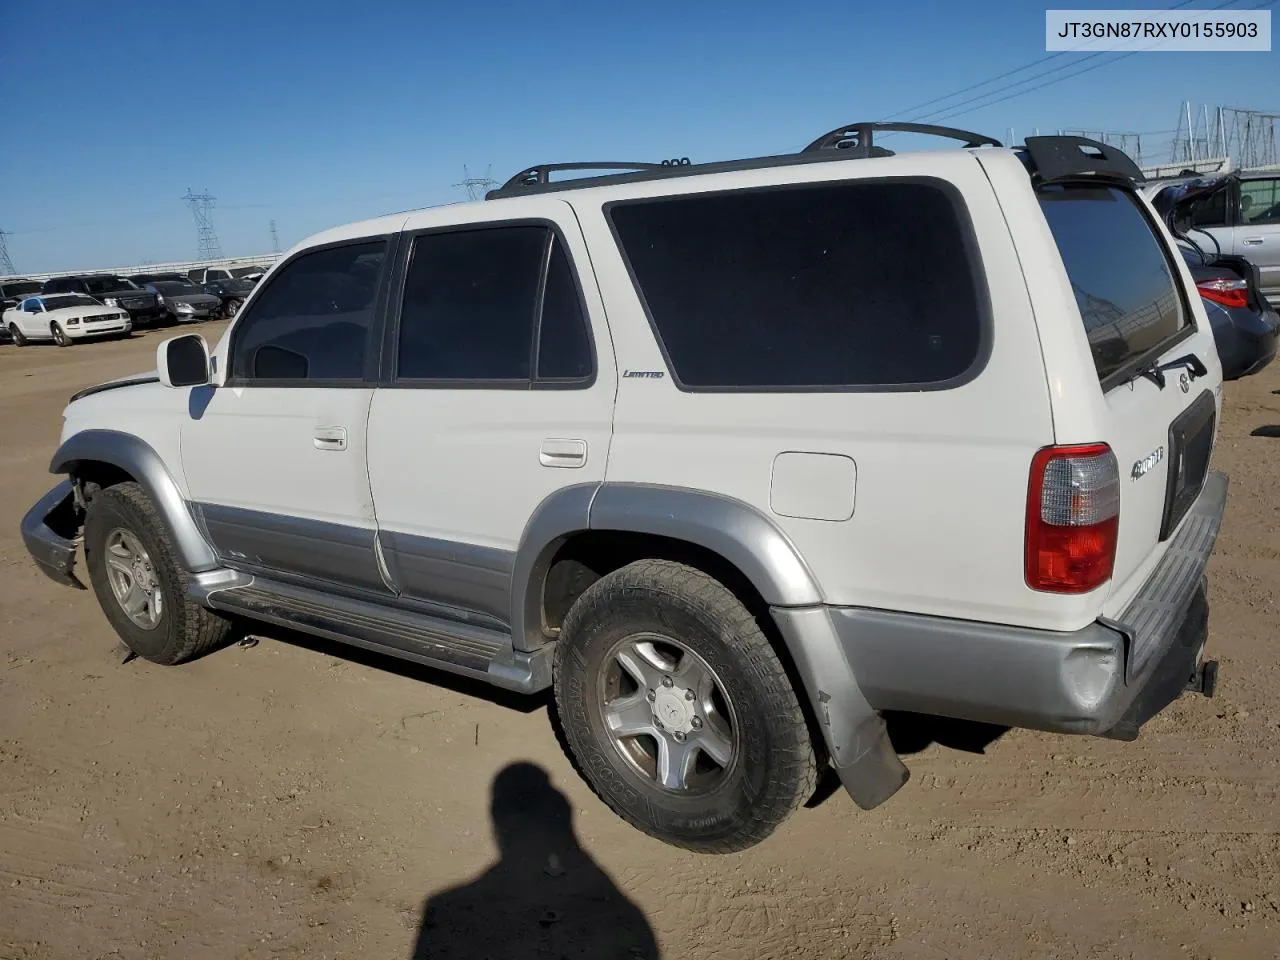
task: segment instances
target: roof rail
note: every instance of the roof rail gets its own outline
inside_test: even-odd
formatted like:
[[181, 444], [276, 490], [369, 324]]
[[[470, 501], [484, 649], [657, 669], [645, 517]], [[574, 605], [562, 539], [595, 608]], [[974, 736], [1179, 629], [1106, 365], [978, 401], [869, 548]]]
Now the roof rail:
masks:
[[893, 152], [874, 145], [873, 136], [875, 132], [896, 132], [924, 134], [962, 141], [966, 147], [992, 146], [997, 148], [1003, 145], [997, 140], [974, 132], [930, 124], [902, 122], [860, 122], [841, 126], [825, 134], [804, 148], [800, 153], [811, 153], [823, 150], [850, 150], [852, 157], [892, 156]]
[[1145, 183], [1146, 177], [1130, 157], [1114, 146], [1083, 137], [1063, 135], [1054, 136], [1028, 137], [1025, 144], [1032, 171], [1039, 182], [1046, 183], [1085, 176], [1119, 179]]
[[519, 192], [521, 188], [547, 185], [551, 183], [550, 174], [554, 172], [580, 170], [613, 170], [637, 172], [661, 169], [667, 167], [689, 166], [691, 162], [687, 156], [658, 162], [584, 162], [539, 164], [526, 168], [512, 177], [498, 189], [490, 191], [486, 194], [486, 199], [512, 195]]

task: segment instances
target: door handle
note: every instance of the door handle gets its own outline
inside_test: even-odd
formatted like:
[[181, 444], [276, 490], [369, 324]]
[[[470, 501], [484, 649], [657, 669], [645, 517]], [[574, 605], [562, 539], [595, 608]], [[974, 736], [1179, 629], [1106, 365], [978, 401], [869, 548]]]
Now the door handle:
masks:
[[584, 466], [587, 461], [587, 442], [579, 439], [545, 439], [541, 446], [539, 457], [540, 464], [547, 467], [572, 468], [578, 468]]
[[318, 450], [341, 451], [347, 449], [347, 432], [345, 427], [337, 426], [325, 426], [316, 428], [313, 438], [313, 444]]
[[1247, 245], [1261, 245], [1264, 241], [1264, 237], [1247, 237], [1249, 238], [1244, 238], [1242, 242]]

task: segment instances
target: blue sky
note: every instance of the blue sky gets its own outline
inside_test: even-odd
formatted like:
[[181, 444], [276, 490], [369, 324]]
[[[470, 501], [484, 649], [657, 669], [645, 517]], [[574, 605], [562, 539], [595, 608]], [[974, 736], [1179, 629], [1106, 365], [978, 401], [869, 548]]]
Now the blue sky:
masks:
[[[181, 194], [207, 189], [219, 199], [213, 218], [226, 255], [269, 252], [269, 221], [275, 219], [284, 248], [327, 225], [459, 199], [463, 165], [499, 180], [536, 161], [689, 158], [699, 161], [795, 150], [841, 122], [904, 117], [902, 110], [1044, 57], [1045, 4], [992, 0], [981, 6], [938, 0], [877, 4], [794, 2], [502, 3], [474, 7], [455, 2], [161, 2], [157, 0], [0, 0], [0, 124], [8, 143], [0, 152], [0, 222], [17, 269], [35, 272], [195, 257], [195, 228]], [[1182, 101], [1280, 111], [1280, 53], [1144, 53], [956, 118], [953, 122], [1003, 139], [1009, 126], [1022, 138], [1036, 126], [1153, 132], [1144, 142], [1166, 146]], [[954, 99], [960, 101], [1085, 56], [1074, 53]], [[1113, 2], [1110, 7], [1158, 9], [1175, 5]], [[1223, 0], [1194, 0], [1190, 9], [1218, 7]], [[1237, 0], [1234, 9], [1254, 7], [1260, 0]]]

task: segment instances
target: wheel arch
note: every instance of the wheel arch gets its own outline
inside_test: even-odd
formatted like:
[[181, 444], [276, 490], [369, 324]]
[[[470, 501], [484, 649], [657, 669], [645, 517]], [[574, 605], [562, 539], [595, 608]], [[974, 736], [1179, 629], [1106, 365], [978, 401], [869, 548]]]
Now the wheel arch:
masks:
[[589, 538], [597, 542], [613, 534], [635, 545], [650, 537], [653, 545], [691, 551], [737, 575], [767, 607], [802, 607], [820, 604], [825, 600], [816, 580], [789, 537], [771, 520], [746, 502], [711, 492], [671, 486], [607, 482], [579, 484], [560, 489], [539, 503], [523, 533], [514, 564], [511, 615], [513, 640], [517, 649], [534, 650], [550, 639], [545, 618], [548, 574], [569, 543]]
[[815, 747], [822, 745], [856, 804], [869, 809], [884, 801], [905, 783], [908, 773], [890, 743], [883, 720], [865, 698], [833, 628], [821, 588], [791, 540], [772, 520], [746, 502], [710, 492], [656, 485], [603, 483], [575, 485], [544, 499], [526, 526], [515, 563], [511, 625], [516, 650], [534, 650], [555, 638], [547, 620], [549, 587], [552, 603], [568, 604], [608, 569], [590, 569], [576, 579], [571, 571], [565, 584], [556, 584], [553, 573], [561, 559], [581, 560], [579, 550], [622, 546], [606, 568], [648, 557], [683, 561], [721, 580], [755, 614], [781, 658], [804, 707]]
[[114, 430], [92, 429], [79, 432], [67, 438], [55, 453], [50, 464], [50, 472], [109, 486], [127, 480], [136, 481], [153, 501], [167, 528], [178, 556], [189, 572], [196, 573], [215, 569], [220, 566], [215, 553], [198, 526], [172, 476], [155, 450], [143, 440], [133, 435]]

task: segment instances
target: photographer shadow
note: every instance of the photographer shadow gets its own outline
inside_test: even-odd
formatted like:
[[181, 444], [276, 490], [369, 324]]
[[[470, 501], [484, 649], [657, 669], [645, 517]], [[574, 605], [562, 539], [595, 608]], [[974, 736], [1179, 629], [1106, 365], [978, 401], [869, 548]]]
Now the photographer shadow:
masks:
[[504, 958], [547, 957], [570, 960], [658, 960], [660, 955], [655, 936], [645, 917], [583, 849], [574, 834], [571, 807], [565, 796], [552, 786], [545, 771], [532, 763], [513, 763], [494, 778], [490, 810], [500, 854], [498, 862], [467, 884], [432, 895], [424, 905], [413, 960], [500, 960]]

